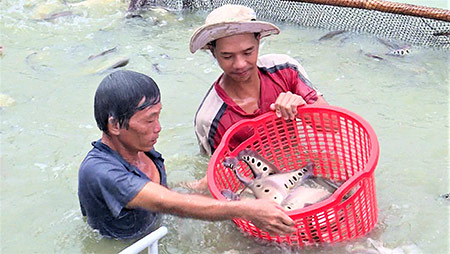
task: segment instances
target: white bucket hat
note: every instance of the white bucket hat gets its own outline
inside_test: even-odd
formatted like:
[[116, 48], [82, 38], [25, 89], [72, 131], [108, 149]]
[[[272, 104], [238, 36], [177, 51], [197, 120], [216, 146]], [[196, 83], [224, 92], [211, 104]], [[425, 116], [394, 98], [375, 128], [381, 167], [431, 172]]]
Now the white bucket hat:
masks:
[[248, 7], [240, 5], [224, 5], [212, 11], [207, 17], [204, 25], [198, 28], [193, 34], [190, 41], [190, 52], [195, 53], [199, 48], [207, 49], [207, 44], [212, 41], [225, 37], [238, 34], [247, 33], [260, 33], [261, 38], [273, 34], [279, 34], [280, 31], [278, 27], [270, 23], [261, 21], [256, 21], [256, 14], [254, 10]]

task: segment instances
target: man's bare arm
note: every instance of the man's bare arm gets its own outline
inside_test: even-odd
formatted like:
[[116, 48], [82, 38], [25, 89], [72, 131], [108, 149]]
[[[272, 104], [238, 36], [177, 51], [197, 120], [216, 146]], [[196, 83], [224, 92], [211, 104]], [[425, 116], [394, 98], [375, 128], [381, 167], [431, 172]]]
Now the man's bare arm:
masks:
[[206, 196], [191, 194], [183, 194], [173, 191], [153, 182], [148, 182], [142, 189], [128, 204], [127, 207], [135, 208], [138, 207], [156, 212], [166, 213], [184, 217], [188, 217], [206, 220], [216, 221], [221, 220], [229, 220], [235, 218], [242, 218], [251, 221], [261, 229], [272, 233], [281, 234], [291, 233], [295, 230], [294, 223], [279, 206], [275, 203], [260, 199], [248, 199], [241, 201], [220, 201]]

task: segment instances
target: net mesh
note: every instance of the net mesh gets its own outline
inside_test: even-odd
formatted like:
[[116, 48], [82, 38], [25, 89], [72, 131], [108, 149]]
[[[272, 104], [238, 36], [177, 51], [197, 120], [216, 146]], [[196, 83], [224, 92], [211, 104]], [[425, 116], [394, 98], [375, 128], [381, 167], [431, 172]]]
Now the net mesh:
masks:
[[308, 27], [313, 27], [331, 30], [343, 30], [361, 33], [367, 33], [383, 39], [393, 39], [403, 41], [410, 44], [428, 47], [450, 48], [450, 22], [435, 19], [399, 14], [390, 13], [381, 11], [348, 7], [344, 7], [293, 1], [242, 0], [152, 0], [153, 4], [164, 6], [175, 10], [190, 9], [212, 10], [225, 4], [240, 4], [250, 7], [256, 11], [259, 19], [276, 22], [286, 22]]

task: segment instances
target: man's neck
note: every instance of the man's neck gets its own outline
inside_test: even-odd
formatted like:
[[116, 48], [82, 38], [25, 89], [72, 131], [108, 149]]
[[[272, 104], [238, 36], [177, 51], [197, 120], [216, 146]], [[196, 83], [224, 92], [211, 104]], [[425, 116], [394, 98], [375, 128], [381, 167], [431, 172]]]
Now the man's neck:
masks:
[[260, 79], [257, 70], [248, 80], [240, 82], [232, 79], [225, 74], [220, 81], [219, 85], [220, 85], [231, 99], [246, 112], [251, 114], [256, 111], [259, 107], [260, 91], [261, 87], [260, 83]]
[[101, 141], [103, 143], [119, 154], [123, 159], [132, 165], [137, 166], [138, 160], [139, 162], [139, 158], [138, 154], [140, 152], [136, 150], [132, 150], [124, 146], [123, 145], [123, 144], [113, 137], [103, 133]]
[[259, 92], [260, 84], [260, 80], [259, 75], [257, 70], [255, 70], [252, 74], [247, 80], [239, 81], [232, 78], [225, 74], [223, 75], [221, 81], [220, 79], [219, 84], [227, 93], [229, 92], [233, 94], [237, 94], [237, 96], [242, 98], [250, 96], [253, 91], [258, 90]]

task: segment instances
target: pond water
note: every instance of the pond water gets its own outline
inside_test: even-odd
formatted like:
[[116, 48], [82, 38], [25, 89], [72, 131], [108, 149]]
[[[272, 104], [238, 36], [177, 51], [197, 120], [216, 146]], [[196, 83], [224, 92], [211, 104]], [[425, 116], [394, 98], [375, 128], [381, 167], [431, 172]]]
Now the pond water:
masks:
[[[5, 46], [1, 62], [1, 91], [3, 107], [0, 111], [1, 119], [1, 253], [117, 253], [131, 243], [102, 238], [88, 227], [81, 215], [77, 195], [77, 175], [79, 164], [91, 147], [90, 142], [101, 137], [93, 116], [93, 95], [100, 81], [109, 71], [97, 72], [119, 59], [129, 58], [129, 64], [122, 68], [146, 73], [155, 79], [161, 89], [163, 109], [161, 119], [163, 130], [155, 147], [164, 154], [170, 187], [181, 192], [189, 192], [178, 183], [201, 178], [205, 173], [209, 159], [199, 154], [193, 129], [193, 117], [201, 100], [211, 84], [221, 72], [213, 57], [205, 52], [189, 53], [188, 45], [193, 29], [203, 23], [206, 12], [164, 13], [156, 10], [145, 13], [142, 18], [124, 19], [127, 4], [117, 0], [85, 1], [84, 5], [72, 5], [70, 15], [44, 21], [43, 17], [54, 9], [64, 11], [67, 7], [55, 1], [2, 0], [0, 4], [1, 45]], [[375, 172], [379, 219], [376, 228], [363, 238], [333, 245], [308, 248], [301, 253], [355, 253], [363, 248], [375, 250], [369, 239], [387, 248], [422, 253], [448, 253], [450, 203], [439, 195], [449, 192], [449, 51], [413, 46], [410, 54], [402, 58], [385, 55], [390, 50], [373, 36], [362, 34], [344, 33], [327, 40], [317, 40], [330, 31], [278, 23], [283, 33], [263, 40], [260, 53], [286, 53], [300, 61], [313, 82], [325, 96], [330, 104], [346, 108], [362, 116], [373, 126], [380, 142], [380, 160]], [[241, 234], [231, 221], [208, 222], [165, 215], [162, 224], [168, 227], [169, 234], [160, 241], [160, 253], [294, 253], [298, 251], [260, 244]], [[87, 58], [113, 48], [113, 52], [91, 60]], [[381, 56], [382, 61], [367, 55]]]
[[449, 9], [449, 2], [446, 0], [389, 0], [390, 2], [394, 2], [410, 4], [420, 6], [425, 6], [429, 7], [445, 9]]

